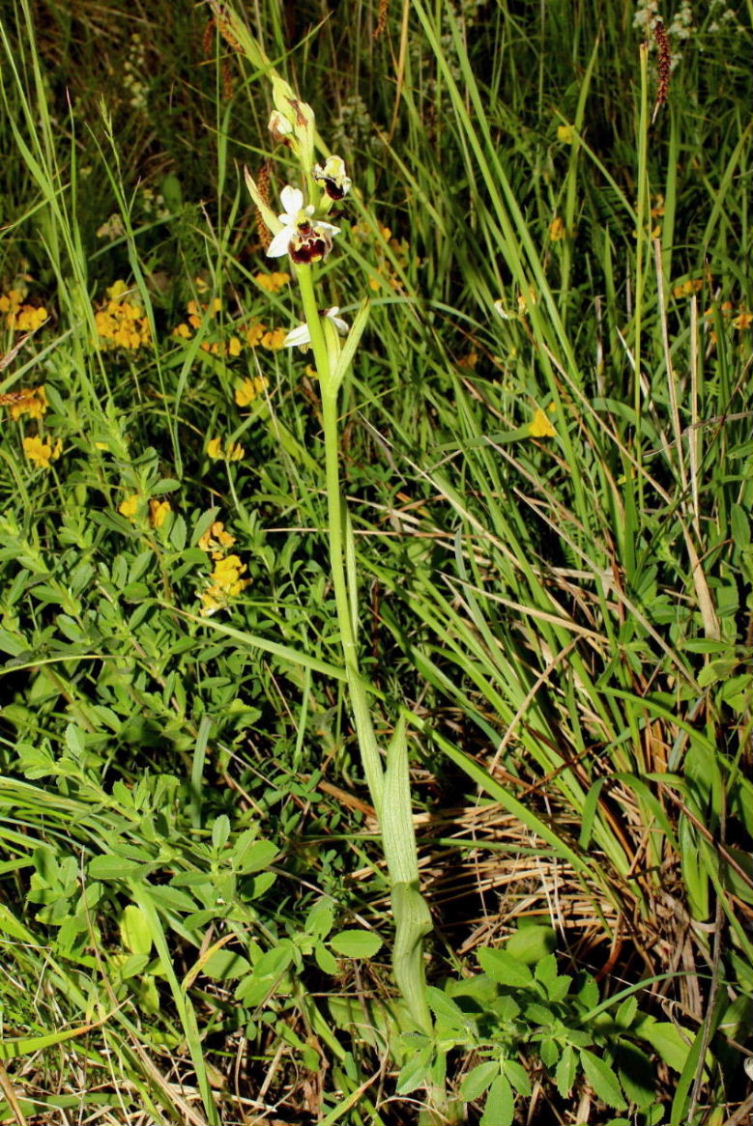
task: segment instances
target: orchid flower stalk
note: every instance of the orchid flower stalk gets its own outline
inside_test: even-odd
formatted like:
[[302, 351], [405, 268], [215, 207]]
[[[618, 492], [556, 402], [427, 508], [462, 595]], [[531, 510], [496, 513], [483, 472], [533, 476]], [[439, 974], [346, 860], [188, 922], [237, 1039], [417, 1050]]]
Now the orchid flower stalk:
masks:
[[397, 984], [418, 1030], [431, 1035], [432, 1023], [427, 1003], [423, 961], [423, 938], [432, 928], [429, 909], [419, 889], [418, 857], [412, 818], [405, 719], [398, 720], [384, 760], [375, 735], [369, 688], [360, 668], [358, 648], [358, 612], [356, 554], [340, 473], [339, 390], [352, 363], [368, 318], [368, 303], [364, 303], [350, 328], [334, 308], [322, 311], [317, 295], [317, 265], [331, 254], [341, 229], [327, 220], [333, 203], [341, 204], [352, 187], [342, 158], [330, 154], [322, 165], [313, 163], [315, 131], [313, 113], [276, 74], [273, 80], [274, 109], [269, 127], [275, 141], [285, 145], [298, 157], [301, 187], [285, 185], [279, 193], [283, 211], [276, 214], [248, 171], [245, 177], [249, 192], [271, 237], [266, 253], [271, 257], [289, 256], [299, 289], [305, 322], [290, 332], [285, 343], [311, 348], [321, 393], [325, 454], [329, 558], [349, 701], [367, 785], [378, 817], [391, 886], [396, 935], [393, 950], [393, 968]]

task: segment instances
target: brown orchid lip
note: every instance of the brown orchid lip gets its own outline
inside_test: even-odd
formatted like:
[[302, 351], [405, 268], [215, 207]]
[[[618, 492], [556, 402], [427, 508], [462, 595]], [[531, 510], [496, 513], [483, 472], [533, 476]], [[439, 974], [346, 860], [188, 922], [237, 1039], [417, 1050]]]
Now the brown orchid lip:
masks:
[[344, 186], [337, 183], [337, 181], [328, 177], [323, 177], [318, 181], [322, 184], [327, 195], [334, 201], [341, 201], [345, 196], [346, 192]]
[[331, 248], [331, 243], [325, 238], [319, 235], [313, 234], [307, 237], [292, 240], [289, 249], [289, 254], [293, 261], [299, 264], [308, 264], [325, 258]]

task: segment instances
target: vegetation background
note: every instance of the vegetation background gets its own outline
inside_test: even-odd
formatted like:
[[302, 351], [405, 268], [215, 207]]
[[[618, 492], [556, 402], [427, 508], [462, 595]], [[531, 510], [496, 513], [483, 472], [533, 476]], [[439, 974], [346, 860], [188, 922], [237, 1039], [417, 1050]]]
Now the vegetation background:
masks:
[[269, 133], [270, 77], [238, 48], [227, 8], [166, 0], [7, 0], [1, 17], [1, 237], [0, 651], [0, 1122], [241, 1123], [728, 1124], [749, 1120], [753, 968], [751, 717], [753, 621], [750, 201], [753, 2], [437, 0], [239, 3], [235, 9], [275, 66], [313, 108], [325, 148], [344, 157], [354, 189], [342, 206], [337, 246], [317, 274], [322, 301], [350, 320], [367, 297], [371, 316], [341, 397], [341, 462], [353, 524], [362, 667], [374, 693], [378, 736], [387, 743], [396, 715], [406, 718], [420, 874], [435, 926], [426, 946], [432, 1033], [413, 1028], [392, 982], [389, 888], [348, 712], [329, 564], [319, 392], [309, 355], [284, 343], [303, 315], [289, 264], [269, 261], [241, 168], [260, 178], [275, 206], [293, 165]]

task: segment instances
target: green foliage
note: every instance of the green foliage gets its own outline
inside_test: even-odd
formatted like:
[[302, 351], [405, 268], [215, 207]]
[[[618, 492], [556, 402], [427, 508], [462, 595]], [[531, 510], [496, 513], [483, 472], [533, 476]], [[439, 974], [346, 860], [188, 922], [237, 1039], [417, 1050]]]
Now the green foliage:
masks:
[[[592, 976], [560, 973], [555, 955], [549, 952], [531, 960], [525, 927], [515, 932], [503, 949], [478, 948], [478, 959], [483, 972], [464, 979], [447, 981], [442, 989], [429, 988], [429, 1002], [436, 1020], [433, 1038], [404, 1034], [401, 1047], [406, 1058], [398, 1079], [398, 1091], [406, 1094], [428, 1083], [434, 1070], [451, 1053], [480, 1061], [465, 1073], [458, 1091], [462, 1100], [483, 1105], [482, 1121], [512, 1126], [517, 1099], [531, 1096], [531, 1074], [565, 1100], [586, 1083], [609, 1110], [627, 1110], [629, 1103], [642, 1122], [653, 1123], [660, 1093], [652, 1051], [677, 1072], [683, 1071], [691, 1047], [671, 1022], [658, 1021], [641, 1011], [633, 988], [606, 1002], [600, 1001], [598, 986]], [[509, 947], [521, 950], [517, 957]]]
[[[674, 61], [668, 102], [651, 122], [657, 77], [655, 37], [633, 21], [643, 6], [583, 3], [384, 5], [385, 27], [360, 2], [326, 20], [315, 6], [259, 3], [256, 32], [269, 59], [315, 109], [322, 141], [344, 156], [356, 187], [339, 223], [339, 253], [319, 269], [317, 303], [340, 306], [352, 327], [333, 372], [350, 518], [344, 537], [360, 684], [372, 703], [379, 747], [396, 749], [389, 813], [404, 835], [385, 872], [349, 714], [338, 607], [329, 570], [322, 409], [304, 353], [274, 346], [302, 318], [292, 286], [275, 283], [239, 170], [277, 162], [269, 188], [273, 213], [293, 163], [268, 135], [269, 74], [240, 55], [208, 6], [154, 4], [134, 19], [130, 6], [13, 2], [0, 18], [3, 173], [0, 189], [0, 374], [3, 418], [0, 448], [0, 1052], [26, 1116], [146, 1114], [155, 1123], [238, 1121], [262, 1100], [281, 1119], [381, 1123], [471, 1119], [495, 1126], [536, 1115], [645, 1126], [726, 1121], [747, 1096], [742, 1061], [752, 1038], [753, 795], [749, 775], [752, 601], [750, 387], [750, 5], [670, 5], [665, 15]], [[402, 914], [397, 968], [432, 1014], [421, 1033], [394, 994], [392, 894]], [[427, 961], [420, 950], [430, 923], [417, 878], [428, 882], [436, 935]], [[404, 802], [409, 767], [415, 807]]]

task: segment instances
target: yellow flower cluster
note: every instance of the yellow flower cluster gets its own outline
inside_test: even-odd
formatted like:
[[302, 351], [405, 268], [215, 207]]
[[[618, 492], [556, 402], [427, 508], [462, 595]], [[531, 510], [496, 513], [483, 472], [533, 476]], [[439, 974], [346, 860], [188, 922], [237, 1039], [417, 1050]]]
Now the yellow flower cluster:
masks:
[[227, 548], [234, 546], [236, 540], [234, 536], [225, 530], [223, 521], [215, 521], [205, 533], [200, 537], [198, 544], [201, 549], [209, 553], [214, 560], [219, 560], [223, 557]]
[[235, 400], [238, 406], [242, 408], [248, 406], [267, 390], [269, 384], [266, 377], [261, 375], [256, 377], [244, 379], [235, 389]]
[[162, 528], [172, 510], [169, 502], [165, 500], [160, 501], [155, 499], [150, 499], [149, 504], [149, 517], [151, 526], [156, 529]]
[[34, 462], [41, 468], [49, 468], [52, 460], [56, 460], [62, 452], [62, 443], [59, 438], [54, 444], [45, 441], [38, 435], [23, 438], [24, 451], [28, 459]]
[[238, 443], [229, 443], [223, 451], [223, 443], [221, 438], [216, 437], [209, 440], [207, 447], [207, 454], [213, 460], [219, 460], [236, 461], [240, 460], [244, 457], [246, 452], [244, 447]]
[[137, 301], [125, 299], [130, 290], [124, 281], [118, 280], [106, 290], [108, 300], [104, 307], [96, 312], [95, 319], [100, 345], [106, 349], [120, 348], [134, 350], [151, 343], [151, 328], [142, 306]]
[[[0, 405], [8, 406], [12, 419], [17, 420], [26, 415], [39, 422], [49, 408], [44, 385], [31, 388], [25, 388], [5, 393], [0, 395]], [[56, 460], [62, 452], [62, 443], [60, 439], [54, 442], [45, 440], [42, 434], [23, 437], [23, 446], [26, 457], [40, 468], [49, 468], [52, 460]]]
[[[229, 356], [234, 357], [240, 355], [244, 345], [253, 348], [259, 345], [272, 350], [283, 349], [287, 332], [285, 328], [268, 329], [266, 325], [257, 321], [253, 321], [249, 324], [235, 326], [241, 335], [233, 334], [227, 339], [207, 339], [202, 341], [201, 349], [209, 354], [221, 357]], [[179, 323], [173, 330], [172, 335], [178, 339], [188, 340], [192, 338], [194, 331], [200, 327], [206, 318], [215, 318], [222, 308], [221, 298], [214, 298], [211, 303], [201, 304], [195, 300], [189, 301], [186, 307], [188, 315], [186, 321]], [[290, 280], [290, 275], [282, 273], [256, 275], [256, 281], [269, 292], [275, 292]]]
[[291, 281], [291, 275], [285, 272], [275, 272], [267, 274], [259, 272], [255, 275], [253, 280], [263, 289], [268, 293], [275, 294], [285, 287]]
[[704, 282], [700, 277], [695, 279], [689, 279], [675, 286], [672, 291], [673, 297], [677, 299], [687, 298], [698, 292], [702, 289]]
[[[157, 529], [161, 528], [164, 524], [172, 510], [169, 501], [163, 500], [149, 499], [149, 523], [152, 528]], [[118, 506], [118, 512], [133, 523], [137, 523], [142, 509], [144, 499], [140, 493], [129, 494]]]
[[43, 306], [33, 306], [29, 304], [23, 304], [23, 294], [20, 290], [13, 288], [6, 294], [0, 295], [0, 313], [4, 314], [6, 327], [13, 331], [35, 331], [47, 321], [49, 314]]
[[527, 294], [520, 293], [517, 298], [518, 309], [521, 314], [526, 314], [532, 306], [538, 305], [538, 296], [537, 292], [533, 287], [529, 287]]
[[32, 388], [25, 388], [0, 395], [0, 405], [5, 405], [9, 407], [11, 418], [16, 421], [23, 416], [28, 414], [30, 418], [39, 420], [44, 416], [48, 407], [46, 392], [44, 385]]
[[741, 332], [753, 328], [753, 314], [743, 306], [737, 306], [732, 302], [728, 300], [723, 302], [718, 306], [710, 306], [704, 313], [705, 322], [709, 330], [709, 336], [713, 343], [717, 342], [717, 331], [712, 327], [715, 318], [718, 314], [734, 328]]
[[199, 540], [199, 546], [210, 554], [214, 562], [214, 566], [207, 587], [198, 594], [202, 605], [200, 612], [202, 616], [209, 616], [221, 609], [226, 608], [231, 600], [239, 596], [250, 583], [250, 579], [242, 577], [248, 569], [237, 554], [226, 555], [226, 549], [235, 545], [235, 538], [225, 530], [224, 525], [221, 521], [215, 521]]

